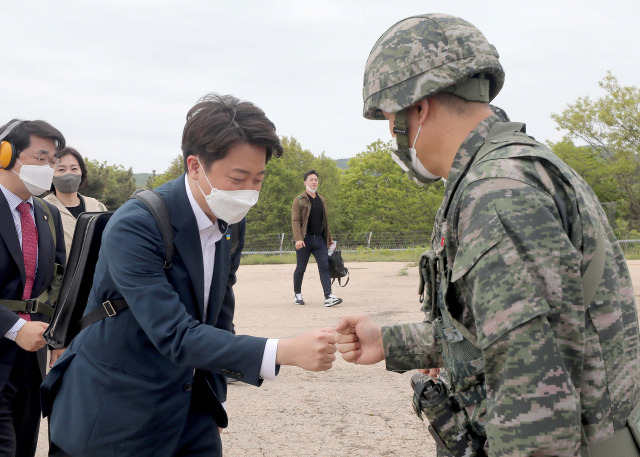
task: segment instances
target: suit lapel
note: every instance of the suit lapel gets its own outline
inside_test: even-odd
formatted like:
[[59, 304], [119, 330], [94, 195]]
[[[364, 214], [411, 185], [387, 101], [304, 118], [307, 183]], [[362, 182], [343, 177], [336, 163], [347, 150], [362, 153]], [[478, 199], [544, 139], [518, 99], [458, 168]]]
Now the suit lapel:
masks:
[[176, 249], [183, 261], [184, 265], [188, 272], [196, 297], [199, 314], [196, 318], [202, 319], [204, 308], [204, 271], [202, 253], [199, 233], [196, 220], [189, 200], [186, 193], [184, 175], [183, 177], [174, 181], [171, 191], [170, 213], [172, 225], [174, 229], [174, 244]]
[[18, 267], [21, 275], [22, 284], [26, 283], [26, 276], [24, 266], [24, 261], [22, 251], [15, 226], [13, 222], [13, 218], [8, 203], [5, 198], [3, 193], [0, 190], [0, 213], [4, 222], [0, 224], [0, 234], [11, 255]]
[[[48, 286], [53, 273], [53, 267], [55, 256], [55, 247], [51, 230], [49, 226], [48, 217], [41, 205], [46, 203], [37, 202], [34, 196], [34, 214], [38, 236], [38, 265], [32, 295], [34, 298]], [[61, 232], [55, 236], [65, 236]]]

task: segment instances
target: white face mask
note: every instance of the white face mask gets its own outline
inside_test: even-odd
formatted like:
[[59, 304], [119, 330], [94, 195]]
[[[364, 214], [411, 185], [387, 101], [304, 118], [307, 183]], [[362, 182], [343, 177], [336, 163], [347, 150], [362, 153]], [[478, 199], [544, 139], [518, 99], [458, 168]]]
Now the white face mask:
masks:
[[[213, 187], [205, 174], [205, 178], [211, 187], [211, 191], [208, 196], [205, 194], [197, 181], [196, 182], [213, 214], [218, 218], [230, 224], [240, 222], [245, 216], [251, 207], [257, 203], [259, 196], [259, 191], [253, 190], [244, 190], [228, 191], [217, 189]], [[203, 172], [205, 171], [198, 158], [198, 162], [202, 168]]]
[[318, 188], [314, 189], [308, 186], [306, 186], [306, 190], [310, 193], [316, 193]]
[[17, 174], [24, 183], [28, 191], [35, 196], [39, 195], [50, 190], [55, 170], [48, 165], [23, 165], [18, 159], [18, 162], [22, 165], [19, 174], [12, 169], [13, 172]]
[[[414, 173], [421, 176], [426, 179], [438, 179], [441, 177], [430, 172], [422, 163], [418, 157], [418, 152], [415, 148], [422, 126], [420, 126], [413, 142], [413, 146], [409, 148], [409, 153], [411, 156], [411, 167]], [[405, 171], [410, 171], [407, 167], [395, 154], [391, 154], [395, 162]], [[395, 136], [391, 140], [392, 147], [396, 150], [398, 150], [398, 143]], [[415, 181], [419, 184], [424, 184], [417, 180]]]

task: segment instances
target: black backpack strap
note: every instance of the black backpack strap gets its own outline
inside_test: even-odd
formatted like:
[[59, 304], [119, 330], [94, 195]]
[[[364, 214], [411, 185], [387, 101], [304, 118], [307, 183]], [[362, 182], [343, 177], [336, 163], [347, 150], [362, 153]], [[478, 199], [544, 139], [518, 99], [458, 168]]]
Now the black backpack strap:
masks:
[[[171, 266], [174, 253], [173, 236], [173, 229], [171, 225], [169, 211], [163, 198], [155, 190], [139, 189], [130, 197], [142, 201], [154, 218], [160, 230], [165, 248], [165, 261], [163, 267], [167, 271]], [[108, 317], [113, 317], [119, 312], [127, 308], [128, 304], [124, 298], [115, 298], [103, 302], [101, 307], [98, 307], [80, 319], [76, 325], [77, 329], [76, 334], [88, 326], [101, 320]]]
[[131, 198], [135, 198], [143, 202], [153, 216], [160, 230], [165, 248], [165, 262], [163, 268], [167, 271], [171, 266], [174, 253], [173, 236], [173, 230], [171, 224], [169, 211], [164, 200], [156, 191], [148, 189], [140, 189], [133, 193]]
[[239, 224], [237, 223], [235, 224], [231, 224], [229, 227], [231, 231], [231, 245], [230, 254], [233, 255], [237, 249], [239, 242]]
[[127, 308], [128, 304], [124, 298], [117, 299], [113, 299], [103, 302], [101, 307], [98, 307], [77, 321], [75, 335], [90, 325], [108, 317], [113, 317], [119, 312]]

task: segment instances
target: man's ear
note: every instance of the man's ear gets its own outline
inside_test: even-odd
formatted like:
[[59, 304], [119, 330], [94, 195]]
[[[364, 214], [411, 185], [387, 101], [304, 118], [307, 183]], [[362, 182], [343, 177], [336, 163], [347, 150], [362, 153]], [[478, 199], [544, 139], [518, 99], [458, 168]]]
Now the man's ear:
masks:
[[418, 121], [420, 125], [423, 125], [427, 118], [429, 114], [429, 104], [428, 100], [425, 98], [417, 102], [415, 106], [417, 107], [418, 114], [419, 116]]
[[201, 166], [196, 156], [195, 155], [191, 155], [187, 157], [187, 173], [190, 178], [197, 180], [199, 174], [201, 170]]

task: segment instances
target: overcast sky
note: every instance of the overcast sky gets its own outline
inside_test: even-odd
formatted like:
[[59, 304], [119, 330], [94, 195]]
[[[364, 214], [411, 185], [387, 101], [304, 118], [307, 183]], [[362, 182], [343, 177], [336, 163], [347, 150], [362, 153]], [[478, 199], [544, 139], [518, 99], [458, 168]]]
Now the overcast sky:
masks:
[[334, 159], [353, 157], [376, 139], [389, 139], [386, 123], [362, 118], [362, 82], [364, 65], [371, 49], [381, 34], [398, 21], [414, 14], [439, 12], [457, 15], [475, 24], [498, 49], [506, 75], [506, 84], [494, 103], [504, 108], [513, 120], [526, 121], [529, 133], [541, 140], [558, 141], [562, 136], [550, 118], [581, 96], [602, 96], [598, 83], [609, 69], [623, 85], [640, 85], [640, 2], [636, 0], [566, 0], [523, 2], [510, 0], [429, 2], [408, 0], [236, 1], [198, 0], [165, 1], [110, 0], [106, 1], [33, 0], [2, 2], [2, 25], [0, 29], [0, 126], [12, 118], [47, 120], [62, 131], [69, 145], [76, 147], [84, 156], [133, 168], [134, 172], [164, 171], [173, 157], [180, 153], [181, 135], [188, 109], [208, 92], [229, 93], [259, 105], [276, 125], [278, 135], [293, 136], [316, 156], [323, 152]]

